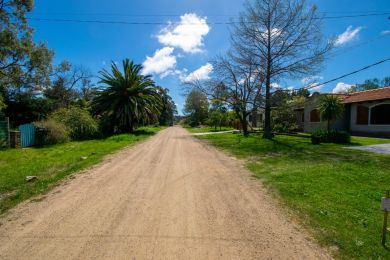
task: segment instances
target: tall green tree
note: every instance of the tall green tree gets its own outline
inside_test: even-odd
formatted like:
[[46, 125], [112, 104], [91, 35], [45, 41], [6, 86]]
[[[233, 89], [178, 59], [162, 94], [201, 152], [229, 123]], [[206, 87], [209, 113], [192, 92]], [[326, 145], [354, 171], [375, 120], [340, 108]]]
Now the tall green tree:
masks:
[[177, 109], [175, 104], [172, 98], [169, 94], [169, 89], [158, 86], [157, 90], [160, 96], [161, 96], [162, 106], [161, 112], [158, 119], [160, 125], [172, 125], [174, 121], [174, 117], [177, 113]]
[[101, 71], [100, 83], [104, 85], [93, 101], [93, 107], [96, 115], [107, 116], [117, 129], [118, 132], [132, 132], [139, 122], [149, 122], [156, 119], [160, 113], [162, 105], [161, 98], [150, 75], [145, 76], [141, 74], [142, 66], [135, 64], [128, 59], [122, 61], [123, 71], [120, 70], [115, 63], [112, 63], [110, 72], [106, 70]]
[[0, 0], [0, 88], [14, 88], [27, 87], [30, 89], [43, 85], [48, 85], [50, 72], [52, 68], [51, 63], [53, 52], [43, 43], [35, 43], [33, 40], [33, 30], [28, 24], [26, 17], [27, 13], [33, 10], [33, 0]]
[[327, 130], [330, 131], [330, 123], [338, 118], [342, 116], [344, 110], [344, 106], [340, 99], [335, 95], [322, 95], [320, 99], [319, 108], [321, 115], [322, 120], [328, 121], [327, 122]]
[[368, 79], [363, 82], [365, 83], [357, 84], [356, 85], [351, 87], [348, 92], [357, 92], [361, 91], [372, 90], [384, 87], [389, 87], [390, 85], [390, 77], [389, 76], [385, 77], [381, 80], [377, 78]]
[[189, 122], [191, 126], [197, 126], [205, 123], [208, 117], [208, 113], [209, 103], [206, 95], [200, 91], [196, 89], [192, 89], [187, 96], [185, 103], [184, 110], [185, 114], [187, 114], [189, 118]]

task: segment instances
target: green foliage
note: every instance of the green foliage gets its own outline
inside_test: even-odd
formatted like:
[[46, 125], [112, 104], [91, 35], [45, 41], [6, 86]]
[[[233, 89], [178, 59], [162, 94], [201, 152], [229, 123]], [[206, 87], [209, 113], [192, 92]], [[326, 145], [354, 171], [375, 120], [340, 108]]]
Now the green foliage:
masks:
[[161, 97], [162, 105], [161, 112], [158, 119], [160, 125], [166, 126], [171, 125], [173, 125], [174, 119], [175, 114], [177, 114], [177, 111], [176, 106], [173, 100], [169, 94], [169, 90], [165, 88], [159, 87], [157, 87], [158, 93], [159, 93]]
[[32, 30], [27, 23], [26, 14], [33, 9], [33, 0], [2, 0], [0, 7], [0, 22], [1, 26], [0, 35], [0, 87], [17, 89], [22, 86], [27, 86], [47, 85], [49, 79], [49, 75], [51, 71], [51, 63], [53, 52], [49, 50], [45, 44], [41, 43], [34, 43], [33, 39]]
[[197, 126], [206, 123], [208, 116], [209, 103], [206, 95], [199, 91], [200, 90], [193, 89], [187, 96], [185, 103], [184, 110], [185, 114], [189, 115], [188, 116], [188, 123], [192, 126]]
[[342, 115], [344, 111], [344, 106], [338, 96], [334, 95], [324, 95], [320, 97], [319, 108], [321, 115], [322, 120], [327, 121], [327, 126], [329, 132], [330, 129], [330, 122], [331, 122], [342, 116]]
[[298, 127], [297, 125], [297, 121], [295, 109], [299, 108], [304, 106], [305, 98], [302, 96], [296, 94], [290, 95], [288, 93], [283, 95], [277, 95], [280, 97], [273, 96], [273, 102], [278, 105], [273, 109], [271, 113], [272, 127], [273, 131], [281, 133], [287, 133], [297, 131]]
[[275, 108], [271, 113], [272, 125], [273, 131], [281, 133], [285, 133], [292, 132], [296, 131], [297, 127], [296, 121], [297, 121], [295, 113], [289, 106], [282, 106]]
[[219, 127], [226, 126], [227, 122], [227, 115], [226, 111], [225, 113], [219, 110], [213, 110], [215, 111], [211, 111], [208, 116], [207, 124], [215, 128], [216, 130], [218, 126]]
[[51, 115], [50, 118], [57, 122], [59, 122], [65, 125], [69, 134], [70, 138], [73, 140], [84, 140], [91, 139], [97, 136], [98, 132], [98, 124], [86, 110], [76, 107], [72, 107], [68, 108], [63, 108], [58, 110]]
[[[126, 134], [115, 136], [105, 139], [93, 140], [78, 142], [69, 142], [62, 144], [47, 146], [40, 148], [0, 150], [0, 214], [19, 203], [36, 195], [45, 193], [53, 187], [58, 184], [60, 180], [71, 174], [94, 165], [102, 160], [104, 156], [124, 147], [128, 146], [145, 139], [160, 130], [160, 128], [142, 128], [134, 134]], [[38, 180], [32, 183], [27, 183], [24, 178], [30, 175], [37, 176]], [[87, 160], [80, 160], [81, 156], [86, 156]]]
[[2, 95], [0, 93], [0, 116], [1, 114], [1, 113], [7, 106], [4, 101], [4, 99]]
[[[238, 134], [218, 134], [198, 137], [232, 153], [242, 159], [246, 159], [248, 167], [254, 175], [270, 188], [270, 192], [280, 198], [289, 208], [303, 225], [307, 227], [322, 245], [332, 249], [335, 259], [390, 259], [390, 251], [380, 245], [380, 237], [383, 220], [383, 213], [380, 209], [380, 200], [385, 190], [389, 189], [390, 185], [389, 175], [390, 163], [389, 156], [346, 149], [344, 144], [324, 144], [312, 146], [308, 135], [296, 136], [276, 135], [274, 140], [265, 140], [255, 135], [245, 138]], [[383, 139], [352, 137], [352, 145], [362, 145], [386, 143], [390, 143], [390, 139]]]
[[113, 125], [113, 131], [121, 133], [128, 132], [132, 132], [135, 127], [140, 123], [148, 123], [156, 121], [162, 108], [162, 103], [161, 98], [150, 75], [145, 76], [141, 74], [142, 66], [135, 64], [131, 61], [127, 59], [122, 62], [123, 66], [123, 73], [113, 62], [111, 66], [111, 73], [105, 70], [101, 71], [101, 79], [100, 83], [104, 85], [93, 101], [93, 109], [95, 114], [101, 117], [107, 117]]
[[37, 129], [36, 134], [36, 144], [39, 146], [58, 144], [67, 142], [69, 139], [66, 126], [63, 124], [59, 122], [52, 120], [46, 120], [42, 121], [36, 122], [34, 124]]
[[313, 144], [326, 143], [346, 144], [351, 142], [351, 138], [350, 134], [344, 131], [340, 131], [331, 129], [333, 130], [326, 131], [328, 130], [318, 130], [313, 133], [312, 132], [311, 139]]
[[376, 89], [384, 87], [389, 87], [390, 85], [390, 77], [388, 76], [389, 77], [385, 77], [381, 80], [377, 78], [369, 79], [365, 80], [364, 83], [360, 84], [356, 84], [356, 85], [351, 87], [348, 92], [356, 92], [370, 90]]
[[83, 100], [86, 103], [91, 100], [96, 90], [91, 84], [90, 80], [91, 76], [88, 70], [81, 66], [76, 66], [65, 60], [55, 67], [53, 75], [51, 78], [51, 83], [50, 87], [45, 88], [43, 92], [46, 98], [53, 101], [55, 110], [77, 104], [86, 106], [89, 104], [83, 104]]
[[52, 101], [45, 98], [40, 97], [36, 97], [30, 93], [18, 93], [13, 96], [11, 100], [9, 99], [6, 101], [7, 107], [4, 111], [6, 115], [10, 118], [15, 126], [26, 123], [43, 120], [51, 113], [53, 112], [54, 105]]

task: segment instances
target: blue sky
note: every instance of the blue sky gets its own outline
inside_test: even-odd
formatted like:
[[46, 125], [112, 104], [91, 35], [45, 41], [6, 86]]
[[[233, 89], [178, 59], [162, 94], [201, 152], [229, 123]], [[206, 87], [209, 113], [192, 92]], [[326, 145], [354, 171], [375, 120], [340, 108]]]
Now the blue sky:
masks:
[[[149, 25], [109, 24], [41, 21], [32, 20], [31, 24], [35, 29], [34, 39], [46, 42], [55, 52], [55, 63], [66, 60], [78, 65], [83, 65], [96, 75], [103, 68], [108, 69], [111, 61], [118, 62], [125, 58], [129, 58], [145, 66], [145, 73], [151, 73], [158, 84], [168, 88], [178, 107], [179, 113], [182, 110], [184, 99], [181, 81], [195, 77], [206, 77], [213, 69], [208, 63], [215, 55], [224, 53], [229, 47], [229, 26], [214, 23], [228, 22], [230, 18], [235, 18], [243, 8], [244, 0], [167, 0], [161, 1], [153, 0], [65, 0], [36, 0], [34, 11], [29, 16], [34, 18], [137, 22], [154, 23]], [[325, 36], [338, 39], [337, 51], [338, 55], [327, 60], [322, 71], [314, 78], [320, 81], [325, 81], [360, 68], [390, 56], [390, 22], [389, 15], [324, 20], [323, 31]], [[386, 0], [369, 1], [363, 0], [315, 0], [307, 2], [317, 5], [319, 12], [326, 12], [328, 16], [353, 15], [371, 12], [390, 12], [390, 1]], [[319, 91], [328, 92], [348, 88], [349, 85], [361, 82], [368, 78], [390, 76], [390, 61], [363, 72], [323, 86]], [[283, 86], [301, 87], [306, 82], [302, 80], [286, 80], [278, 83]]]

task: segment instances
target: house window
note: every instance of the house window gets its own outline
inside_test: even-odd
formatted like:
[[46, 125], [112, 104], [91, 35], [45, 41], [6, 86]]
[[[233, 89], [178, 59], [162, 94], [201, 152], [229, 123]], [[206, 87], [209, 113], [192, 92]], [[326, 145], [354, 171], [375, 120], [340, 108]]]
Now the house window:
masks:
[[318, 109], [313, 109], [310, 113], [310, 122], [320, 122], [320, 113]]
[[370, 123], [376, 125], [389, 125], [390, 123], [390, 104], [383, 104], [371, 108], [371, 118]]
[[359, 125], [368, 125], [369, 117], [369, 109], [367, 107], [358, 105], [360, 106], [357, 107], [356, 124]]

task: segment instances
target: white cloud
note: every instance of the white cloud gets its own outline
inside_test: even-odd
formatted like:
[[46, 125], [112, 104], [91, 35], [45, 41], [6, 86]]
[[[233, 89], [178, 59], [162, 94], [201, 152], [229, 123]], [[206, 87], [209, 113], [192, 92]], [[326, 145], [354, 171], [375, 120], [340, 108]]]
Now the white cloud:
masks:
[[271, 83], [270, 85], [271, 89], [275, 90], [280, 89], [281, 89], [281, 86], [277, 83]]
[[[271, 28], [271, 38], [275, 38], [281, 35], [282, 34], [282, 30], [277, 28], [273, 28], [272, 30]], [[260, 35], [261, 38], [266, 39], [268, 38], [268, 31], [260, 31], [258, 35]]]
[[311, 77], [306, 77], [301, 79], [301, 83], [304, 85], [306, 85], [310, 84], [311, 85], [316, 84], [319, 82], [317, 81], [323, 80], [323, 76], [309, 76]]
[[341, 82], [340, 81], [332, 91], [332, 93], [346, 93], [354, 86], [352, 85]]
[[213, 69], [213, 68], [212, 64], [208, 63], [207, 64], [194, 71], [188, 75], [183, 77], [182, 76], [182, 81], [185, 82], [191, 82], [197, 80], [206, 80], [210, 79], [210, 74], [212, 73]]
[[209, 25], [207, 24], [206, 17], [202, 18], [193, 13], [187, 13], [180, 17], [180, 22], [176, 24], [170, 24], [165, 28], [161, 30], [157, 37], [160, 43], [167, 46], [176, 47], [181, 48], [184, 52], [189, 53], [196, 53], [202, 51], [201, 47], [203, 46], [203, 38], [209, 33], [210, 29]]
[[381, 35], [390, 35], [390, 30], [385, 30], [381, 32]]
[[363, 28], [364, 27], [358, 27], [354, 29], [353, 30], [353, 26], [348, 26], [347, 30], [338, 36], [335, 42], [335, 46], [339, 46], [351, 41], [357, 37], [359, 33]]
[[311, 92], [320, 92], [324, 86], [325, 85], [317, 85], [320, 83], [319, 81], [323, 80], [323, 76], [313, 76], [309, 77], [306, 77], [301, 79], [301, 82], [304, 86], [305, 87], [309, 88]]
[[161, 78], [162, 78], [176, 72], [173, 70], [175, 67], [177, 62], [176, 57], [172, 54], [174, 50], [174, 48], [170, 47], [164, 47], [164, 48], [156, 50], [156, 51], [152, 57], [147, 56], [146, 59], [143, 64], [143, 74], [159, 74]]

